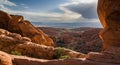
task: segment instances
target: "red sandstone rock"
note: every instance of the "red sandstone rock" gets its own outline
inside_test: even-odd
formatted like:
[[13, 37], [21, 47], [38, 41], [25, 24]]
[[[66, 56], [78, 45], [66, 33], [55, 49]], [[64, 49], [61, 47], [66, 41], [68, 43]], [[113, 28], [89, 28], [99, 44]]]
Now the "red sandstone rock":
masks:
[[23, 56], [24, 55], [36, 58], [45, 59], [53, 59], [54, 52], [54, 48], [53, 47], [49, 47], [44, 45], [41, 45], [30, 42], [27, 42], [23, 44], [16, 45], [15, 50], [16, 51], [20, 52]]
[[12, 65], [12, 59], [11, 58], [7, 53], [0, 51], [0, 65]]
[[120, 29], [119, 31], [120, 25], [120, 17], [119, 19], [120, 15], [120, 9], [119, 4], [120, 6], [120, 0], [114, 0], [116, 1], [110, 0], [98, 0], [98, 12], [100, 20], [104, 28], [102, 32], [101, 31], [100, 35], [103, 41], [103, 50], [105, 50], [112, 46], [115, 46], [120, 47], [120, 34], [119, 36], [120, 33]]
[[116, 64], [120, 64], [120, 48], [118, 47], [110, 47], [110, 48], [106, 50], [101, 53], [96, 53], [98, 52], [94, 53], [96, 52], [89, 53], [87, 56], [87, 59], [99, 62], [111, 63]]
[[29, 21], [25, 21], [23, 17], [24, 16], [16, 15], [9, 15], [9, 14], [2, 11], [0, 11], [0, 28], [6, 29], [7, 30], [11, 32], [20, 34], [25, 37], [29, 37], [32, 41], [33, 42], [40, 44], [43, 44], [49, 46], [54, 46], [54, 42], [53, 41], [49, 36], [44, 33], [42, 32], [44, 31], [39, 30], [32, 25]]
[[109, 63], [99, 62], [88, 60], [87, 60], [83, 58], [75, 59], [71, 59], [57, 60], [44, 60], [40, 59], [30, 58], [22, 56], [10, 56], [13, 58], [13, 62], [17, 65], [120, 65], [118, 64], [113, 64]]
[[39, 58], [48, 59], [52, 59], [54, 52], [54, 51], [53, 47], [48, 47], [44, 45], [36, 44], [30, 41], [32, 40], [26, 37], [22, 37], [21, 35], [15, 33], [11, 33], [5, 30], [1, 29], [0, 30], [0, 47], [1, 51], [8, 52], [6, 53], [11, 53], [16, 51], [22, 55], [26, 55], [27, 56]]
[[[0, 30], [0, 48], [3, 52], [4, 51], [8, 53], [12, 53], [13, 54], [12, 52], [16, 52], [16, 50], [18, 54], [24, 55], [37, 58], [48, 59], [53, 59], [53, 56], [56, 54], [55, 51], [57, 49], [50, 46], [47, 46], [33, 43], [33, 42], [30, 41], [32, 40], [26, 37], [22, 37], [21, 35], [15, 33], [11, 33], [5, 30], [1, 29]], [[64, 52], [65, 50], [64, 54], [70, 56], [71, 58], [75, 58], [79, 57], [82, 58], [80, 57], [85, 57], [84, 54], [77, 52], [67, 49], [64, 48]]]
[[10, 15], [5, 12], [1, 11], [0, 12], [0, 28], [4, 28], [8, 29], [8, 22], [9, 22], [11, 18]]

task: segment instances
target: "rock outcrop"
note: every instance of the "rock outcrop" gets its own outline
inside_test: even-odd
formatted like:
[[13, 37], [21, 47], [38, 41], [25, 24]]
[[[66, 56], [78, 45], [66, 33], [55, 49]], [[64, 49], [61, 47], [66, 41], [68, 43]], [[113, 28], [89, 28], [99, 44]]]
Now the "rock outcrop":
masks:
[[98, 52], [94, 53], [96, 52], [92, 52], [87, 55], [87, 59], [90, 60], [100, 62], [102, 62], [114, 64], [120, 64], [120, 48], [118, 47], [110, 47], [110, 48], [106, 50], [101, 53], [96, 53]]
[[[3, 29], [0, 29], [0, 50], [6, 52], [10, 54], [21, 55], [23, 55], [36, 58], [45, 59], [53, 59], [56, 54], [58, 56], [56, 52], [57, 50], [59, 54], [59, 50], [63, 52], [63, 54], [69, 56], [71, 58], [85, 57], [85, 55], [81, 53], [73, 51], [68, 49], [62, 48], [61, 49], [52, 47], [51, 46], [47, 46], [38, 44], [31, 42], [31, 39], [26, 37], [22, 37], [21, 35], [14, 33], [9, 32]], [[62, 54], [61, 52], [60, 54]]]
[[0, 30], [0, 50], [11, 54], [18, 53], [15, 55], [19, 54], [28, 56], [38, 58], [48, 59], [52, 59], [53, 55], [54, 55], [54, 51], [53, 47], [42, 45], [31, 42], [31, 39], [27, 38], [28, 37], [23, 37], [20, 35], [15, 33], [11, 33], [5, 30], [1, 29]]
[[12, 65], [12, 59], [8, 54], [1, 51], [0, 52], [0, 65]]
[[33, 42], [40, 44], [42, 44], [48, 46], [54, 46], [54, 43], [52, 39], [42, 31], [39, 29], [39, 30], [32, 25], [29, 21], [24, 20], [24, 17], [19, 15], [11, 15], [5, 12], [1, 11], [0, 12], [0, 28], [2, 28], [14, 33], [17, 33], [25, 37], [29, 37], [32, 41]]
[[108, 63], [98, 62], [93, 61], [80, 58], [78, 59], [71, 59], [57, 60], [47, 60], [37, 59], [25, 57], [15, 56], [13, 56], [14, 61], [13, 59], [14, 65], [120, 65], [118, 64], [112, 64]]
[[120, 17], [119, 19], [120, 15], [120, 8], [119, 4], [120, 6], [120, 1], [118, 0], [112, 1], [114, 0], [97, 0], [99, 1], [98, 4], [98, 12], [100, 20], [104, 28], [101, 32], [100, 35], [100, 36], [103, 41], [103, 50], [105, 50], [109, 48], [110, 47], [115, 46], [120, 47], [120, 34], [119, 36], [120, 32], [120, 28], [119, 30], [120, 26]]

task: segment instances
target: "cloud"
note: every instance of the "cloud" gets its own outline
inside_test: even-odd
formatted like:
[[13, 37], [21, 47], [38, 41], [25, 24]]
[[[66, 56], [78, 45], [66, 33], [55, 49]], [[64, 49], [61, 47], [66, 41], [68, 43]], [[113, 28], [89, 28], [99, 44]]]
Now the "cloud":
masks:
[[96, 5], [97, 0], [72, 0], [72, 2], [68, 3], [67, 3], [60, 5], [60, 7], [62, 10], [76, 13], [80, 14], [83, 18], [89, 18], [87, 19], [97, 18], [97, 11], [96, 13], [97, 3]]
[[[8, 0], [0, 0], [0, 6], [1, 10], [3, 10], [9, 13], [17, 15], [22, 15], [26, 18], [24, 19], [27, 19], [31, 21], [36, 22], [41, 21], [39, 22], [44, 21], [64, 21], [73, 20], [77, 19], [81, 17], [81, 15], [73, 12], [70, 12], [62, 10], [63, 11], [65, 12], [63, 13], [61, 13], [57, 12], [59, 13], [51, 12], [35, 12], [23, 11], [13, 10], [6, 7], [3, 5], [13, 6], [17, 6], [15, 3], [11, 2]], [[25, 4], [21, 4], [21, 6], [27, 6]]]
[[[15, 15], [23, 15], [25, 17], [25, 19], [32, 21], [32, 22], [44, 22], [44, 21], [68, 21], [68, 20], [74, 20], [74, 19], [77, 19], [80, 18], [81, 15], [80, 14], [72, 13], [72, 12], [71, 13], [66, 11], [66, 12], [64, 11], [64, 13], [55, 13], [55, 12], [29, 12], [29, 11], [18, 11], [18, 10], [12, 10], [12, 9], [10, 9], [4, 6], [4, 4], [2, 4], [0, 5], [0, 10], [6, 11], [7, 12], [11, 14], [15, 14]], [[0, 1], [0, 3], [4, 3], [5, 1]], [[12, 3], [11, 6], [12, 4], [15, 4], [9, 1], [10, 3]], [[25, 4], [20, 4], [22, 5], [25, 6]], [[5, 0], [8, 1], [8, 0]], [[10, 5], [10, 4], [9, 4]]]
[[0, 10], [2, 10], [6, 11], [10, 9], [5, 6], [5, 5], [10, 6], [18, 6], [16, 4], [8, 0], [0, 0]]
[[[8, 10], [9, 13], [17, 15], [22, 15], [26, 18], [24, 19], [27, 19], [34, 22], [38, 22], [41, 21], [39, 22], [44, 21], [54, 21], [52, 20], [57, 21], [64, 21], [67, 20], [65, 21], [69, 20], [73, 20], [81, 17], [80, 16], [79, 14], [71, 13], [53, 13], [47, 12], [49, 13], [45, 12], [34, 12], [22, 11]], [[72, 16], [71, 17], [71, 15], [72, 15]]]
[[20, 6], [23, 8], [28, 9], [29, 7], [25, 4], [21, 3]]
[[86, 3], [97, 2], [97, 0], [70, 0], [71, 2], [82, 3]]
[[15, 3], [11, 2], [8, 0], [0, 0], [0, 5], [4, 5], [13, 6], [17, 6]]
[[[91, 0], [88, 2], [84, 2], [87, 0], [72, 0], [67, 3], [62, 4], [61, 3], [59, 8], [64, 12], [33, 12], [27, 11], [13, 10], [6, 7], [3, 5], [12, 6], [20, 6], [15, 4], [16, 3], [11, 2], [8, 0], [0, 0], [0, 9], [12, 14], [18, 15], [22, 15], [26, 18], [25, 19], [29, 20], [33, 22], [47, 22], [48, 20], [48, 22], [52, 21], [50, 22], [54, 21], [58, 21], [61, 22], [59, 21], [63, 22], [61, 21], [66, 22], [73, 22], [77, 21], [84, 22], [88, 21], [92, 22], [93, 21], [98, 22], [96, 11], [95, 8], [96, 10], [96, 6], [95, 1]], [[25, 4], [21, 4], [22, 6], [26, 6]]]

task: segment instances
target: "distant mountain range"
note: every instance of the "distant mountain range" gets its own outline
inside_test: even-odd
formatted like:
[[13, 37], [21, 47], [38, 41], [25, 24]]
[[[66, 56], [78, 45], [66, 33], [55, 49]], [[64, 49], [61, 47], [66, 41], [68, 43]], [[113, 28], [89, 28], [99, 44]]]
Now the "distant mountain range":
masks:
[[61, 28], [73, 28], [86, 27], [92, 27], [101, 28], [102, 27], [100, 23], [98, 22], [69, 22], [71, 23], [67, 22], [69, 23], [57, 22], [31, 22], [32, 24], [38, 27], [48, 27]]

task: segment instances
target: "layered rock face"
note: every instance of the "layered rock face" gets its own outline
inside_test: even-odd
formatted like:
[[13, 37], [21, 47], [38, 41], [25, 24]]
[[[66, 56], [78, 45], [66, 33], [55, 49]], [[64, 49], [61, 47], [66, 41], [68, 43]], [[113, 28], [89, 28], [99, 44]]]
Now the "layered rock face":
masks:
[[32, 40], [26, 37], [22, 37], [21, 35], [15, 33], [11, 33], [5, 30], [1, 29], [0, 30], [0, 50], [6, 52], [10, 54], [21, 55], [25, 55], [31, 57], [39, 58], [44, 59], [52, 59], [54, 54], [54, 48], [50, 46], [48, 46], [37, 44], [30, 41]]
[[6, 29], [7, 30], [11, 32], [20, 34], [25, 37], [29, 37], [32, 41], [33, 42], [40, 44], [46, 45], [49, 46], [54, 46], [53, 40], [44, 33], [42, 32], [44, 31], [39, 30], [32, 25], [29, 21], [24, 20], [23, 16], [17, 15], [12, 15], [5, 13], [7, 12], [0, 11], [0, 28]]
[[105, 50], [113, 46], [118, 47], [120, 47], [120, 34], [119, 36], [120, 32], [120, 28], [119, 30], [120, 26], [120, 0], [114, 0], [116, 1], [112, 0], [97, 0], [99, 1], [98, 4], [98, 12], [100, 20], [104, 28], [102, 32], [101, 30], [100, 37], [102, 38], [103, 42], [103, 50]]
[[9, 32], [3, 29], [0, 29], [0, 50], [6, 52], [10, 54], [19, 55], [23, 55], [36, 58], [45, 59], [53, 59], [55, 55], [56, 56], [60, 56], [58, 55], [61, 54], [65, 56], [66, 55], [70, 57], [71, 58], [78, 58], [85, 57], [85, 55], [81, 53], [73, 51], [73, 50], [63, 48], [59, 49], [61, 48], [56, 48], [49, 46], [42, 45], [31, 42], [31, 39], [26, 37], [22, 37], [21, 35], [14, 33]]

